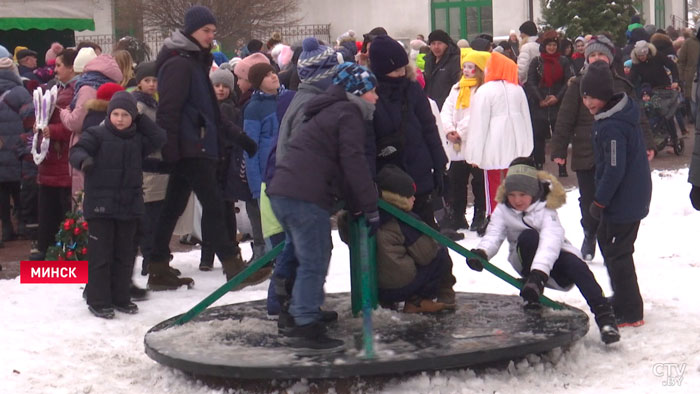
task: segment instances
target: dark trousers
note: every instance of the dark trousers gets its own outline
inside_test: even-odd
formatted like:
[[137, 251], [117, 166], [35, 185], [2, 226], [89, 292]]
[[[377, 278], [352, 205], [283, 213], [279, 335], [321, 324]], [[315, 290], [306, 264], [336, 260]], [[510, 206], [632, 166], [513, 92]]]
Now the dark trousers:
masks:
[[114, 305], [124, 305], [130, 302], [129, 291], [135, 254], [134, 241], [139, 219], [127, 220], [103, 219], [89, 219], [88, 224], [90, 231], [88, 243], [88, 283], [86, 287], [87, 304], [94, 307], [102, 307]]
[[452, 262], [448, 254], [447, 249], [443, 247], [428, 265], [416, 265], [416, 274], [413, 280], [407, 285], [403, 287], [394, 289], [378, 289], [378, 298], [380, 302], [388, 304], [405, 301], [413, 297], [418, 297], [422, 299], [432, 299], [436, 297], [448, 273], [451, 277]]
[[148, 262], [153, 250], [154, 237], [156, 224], [157, 224], [164, 206], [164, 200], [159, 200], [145, 203], [144, 215], [140, 218], [136, 238], [137, 245], [140, 249], [142, 257], [142, 271], [147, 273]]
[[438, 226], [435, 220], [435, 218], [432, 193], [428, 193], [426, 194], [416, 195], [414, 205], [412, 211], [418, 215], [421, 220], [433, 228], [438, 230]]
[[202, 205], [202, 236], [208, 238], [220, 260], [228, 259], [235, 254], [235, 246], [230, 240], [225, 221], [223, 197], [217, 183], [216, 174], [216, 161], [200, 158], [188, 158], [179, 160], [169, 178], [164, 206], [154, 234], [153, 249], [149, 264], [168, 264], [170, 252], [169, 244], [178, 219], [185, 210], [192, 190]]
[[246, 210], [251, 226], [253, 234], [253, 244], [256, 246], [264, 246], [265, 243], [262, 231], [261, 215], [259, 205], [259, 200], [254, 199], [246, 202]]
[[551, 138], [551, 131], [556, 123], [556, 119], [533, 119], [533, 140], [534, 146], [532, 154], [535, 162], [538, 164], [544, 164], [545, 160], [545, 149], [546, 139]]
[[[574, 283], [577, 287], [593, 312], [597, 307], [607, 302], [605, 298], [602, 290], [591, 271], [585, 263], [575, 255], [565, 251], [561, 251], [550, 272], [549, 277], [556, 281], [561, 287], [566, 288]], [[529, 229], [522, 232], [518, 238], [517, 245], [517, 249], [522, 262], [523, 270], [522, 274], [524, 278], [529, 274], [533, 260], [539, 244], [539, 234], [534, 230]]]
[[11, 218], [12, 214], [12, 207], [17, 212], [20, 207], [20, 181], [14, 182], [0, 182], [0, 219], [2, 222], [2, 240], [10, 240], [15, 234], [13, 227]]
[[597, 233], [599, 221], [592, 217], [589, 210], [590, 206], [594, 199], [595, 191], [595, 168], [585, 170], [580, 170], [576, 171], [579, 188], [580, 197], [579, 198], [579, 205], [581, 213], [581, 224], [585, 234], [593, 235]]
[[610, 279], [614, 295], [612, 303], [618, 320], [631, 322], [643, 320], [643, 301], [639, 289], [633, 257], [634, 249], [634, 244], [636, 240], [640, 223], [639, 221], [631, 223], [612, 223], [603, 216], [597, 234], [598, 241]]
[[55, 187], [40, 185], [38, 195], [38, 205], [39, 224], [37, 248], [42, 255], [45, 255], [47, 250], [55, 241], [55, 237], [60, 228], [61, 223], [65, 217], [66, 213], [71, 210], [71, 187]]
[[[224, 217], [226, 226], [230, 240], [233, 243], [236, 253], [238, 252], [238, 243], [236, 238], [237, 230], [237, 223], [235, 213], [235, 203], [232, 201], [224, 201]], [[208, 237], [203, 234], [202, 247], [200, 261], [209, 264], [213, 263], [215, 255], [215, 251], [211, 242], [209, 242]], [[202, 218], [202, 228], [209, 228]]]
[[39, 187], [36, 176], [26, 177], [21, 180], [20, 203], [20, 207], [18, 216], [19, 228], [19, 233], [27, 239], [36, 240], [39, 220], [38, 215], [38, 201]]
[[452, 161], [448, 172], [449, 188], [449, 192], [448, 202], [453, 213], [457, 216], [465, 216], [468, 198], [468, 187], [471, 175], [471, 181], [472, 193], [474, 196], [474, 207], [481, 212], [485, 212], [484, 174], [482, 170], [476, 167], [473, 167], [465, 161]]

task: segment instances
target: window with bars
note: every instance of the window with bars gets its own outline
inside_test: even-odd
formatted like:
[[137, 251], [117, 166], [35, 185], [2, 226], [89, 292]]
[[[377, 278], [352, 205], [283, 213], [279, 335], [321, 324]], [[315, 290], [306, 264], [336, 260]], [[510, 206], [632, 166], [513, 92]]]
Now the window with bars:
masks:
[[470, 40], [482, 33], [493, 34], [493, 12], [491, 0], [431, 0], [431, 18], [432, 30], [440, 29], [445, 31], [454, 39], [466, 38]]

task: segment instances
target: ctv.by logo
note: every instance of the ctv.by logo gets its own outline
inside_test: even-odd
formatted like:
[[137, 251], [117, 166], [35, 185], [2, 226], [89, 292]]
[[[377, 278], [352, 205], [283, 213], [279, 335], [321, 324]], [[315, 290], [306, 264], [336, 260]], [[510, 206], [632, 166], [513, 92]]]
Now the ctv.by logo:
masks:
[[666, 379], [662, 381], [662, 385], [671, 387], [676, 386], [681, 386], [684, 374], [686, 370], [687, 364], [685, 363], [680, 364], [678, 363], [657, 363], [653, 365], [652, 370], [654, 376], [664, 378]]

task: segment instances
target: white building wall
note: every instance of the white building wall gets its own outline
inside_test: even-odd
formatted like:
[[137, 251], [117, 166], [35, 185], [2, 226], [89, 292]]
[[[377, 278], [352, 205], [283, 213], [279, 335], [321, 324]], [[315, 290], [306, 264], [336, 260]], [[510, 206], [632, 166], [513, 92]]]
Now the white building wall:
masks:
[[357, 37], [360, 41], [363, 34], [378, 26], [384, 27], [391, 36], [397, 39], [412, 39], [418, 34], [428, 35], [431, 27], [430, 12], [430, 0], [357, 0], [353, 1], [341, 0], [300, 0], [300, 24], [331, 24], [331, 36], [333, 40], [351, 28], [357, 33]]
[[113, 35], [113, 8], [111, 0], [93, 0], [94, 8], [94, 14], [93, 18], [95, 23], [95, 31], [86, 30], [81, 32], [75, 32], [76, 38], [83, 36], [100, 35]]
[[[505, 36], [509, 35], [510, 30], [518, 31], [519, 26], [528, 19], [528, 0], [492, 0], [493, 14], [493, 33], [494, 37]], [[535, 7], [534, 22], [541, 18], [541, 13], [539, 4], [539, 0], [534, 0], [534, 9]]]

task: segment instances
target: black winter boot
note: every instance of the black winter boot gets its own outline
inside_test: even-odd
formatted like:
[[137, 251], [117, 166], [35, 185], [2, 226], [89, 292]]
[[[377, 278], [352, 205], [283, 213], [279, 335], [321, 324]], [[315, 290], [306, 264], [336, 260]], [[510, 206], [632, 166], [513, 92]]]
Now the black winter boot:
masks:
[[129, 292], [131, 300], [134, 301], [142, 301], [147, 299], [148, 297], [148, 290], [139, 287], [132, 281]]
[[568, 177], [568, 173], [567, 171], [566, 164], [560, 164], [558, 165], [559, 171], [559, 177]]
[[584, 239], [580, 250], [584, 261], [591, 262], [595, 255], [596, 247], [596, 235], [588, 232], [584, 232]]
[[477, 234], [479, 237], [483, 237], [485, 235], [488, 225], [490, 221], [490, 216], [487, 216], [480, 227], [477, 228]]
[[134, 314], [138, 313], [138, 307], [135, 303], [131, 302], [130, 302], [123, 304], [119, 305], [115, 304], [114, 307], [117, 311], [128, 314]]
[[341, 340], [332, 338], [327, 336], [325, 325], [321, 321], [318, 321], [305, 325], [296, 326], [282, 334], [288, 338], [287, 342], [291, 348], [301, 348], [320, 351], [330, 351], [341, 350], [345, 343]]
[[548, 279], [548, 275], [541, 271], [537, 270], [532, 270], [528, 276], [526, 281], [521, 290], [520, 295], [523, 299], [530, 303], [539, 303], [539, 298], [542, 294], [544, 289], [544, 285]]
[[475, 207], [471, 226], [469, 228], [470, 231], [476, 231], [483, 226], [484, 226], [484, 222], [486, 221], [486, 216], [484, 210], [479, 208]]
[[109, 319], [113, 319], [115, 314], [114, 313], [114, 308], [110, 307], [89, 306], [88, 308], [91, 313], [95, 316], [100, 318]]
[[607, 302], [590, 309], [594, 314], [596, 322], [599, 328], [602, 341], [606, 344], [617, 342], [620, 340], [620, 334], [617, 325], [617, 321], [612, 306]]

